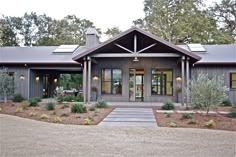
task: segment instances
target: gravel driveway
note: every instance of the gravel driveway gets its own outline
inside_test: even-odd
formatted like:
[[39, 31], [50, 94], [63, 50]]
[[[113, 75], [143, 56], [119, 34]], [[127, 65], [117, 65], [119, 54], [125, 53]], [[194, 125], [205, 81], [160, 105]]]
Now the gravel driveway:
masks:
[[209, 157], [236, 157], [236, 132], [198, 129], [170, 128], [152, 128], [130, 127], [113, 127], [91, 126], [62, 125], [36, 121], [7, 115], [0, 114], [0, 156], [7, 157], [51, 157], [90, 156], [145, 156], [181, 157], [186, 156]]

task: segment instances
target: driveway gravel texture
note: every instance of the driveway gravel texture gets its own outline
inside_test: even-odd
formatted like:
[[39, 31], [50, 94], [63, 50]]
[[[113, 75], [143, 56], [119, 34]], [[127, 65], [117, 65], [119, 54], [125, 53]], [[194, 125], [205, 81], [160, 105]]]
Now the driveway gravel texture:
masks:
[[159, 128], [130, 127], [90, 126], [71, 125], [47, 123], [13, 116], [0, 114], [0, 156], [5, 157], [68, 157], [75, 156], [79, 157], [92, 156], [100, 157], [99, 156], [120, 156], [143, 156], [147, 157], [151, 156], [162, 157], [183, 157], [187, 156], [202, 157], [236, 157], [236, 132], [230, 131], [225, 131], [202, 129], [170, 128]]

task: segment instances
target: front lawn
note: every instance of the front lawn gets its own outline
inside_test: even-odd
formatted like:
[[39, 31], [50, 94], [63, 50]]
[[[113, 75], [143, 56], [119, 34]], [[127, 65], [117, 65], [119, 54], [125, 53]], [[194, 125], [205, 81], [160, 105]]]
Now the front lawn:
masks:
[[36, 120], [50, 122], [68, 124], [75, 124], [79, 125], [84, 124], [88, 124], [95, 125], [102, 121], [102, 120], [114, 109], [110, 107], [104, 108], [99, 108], [85, 106], [87, 111], [84, 113], [72, 113], [71, 109], [73, 104], [72, 102], [55, 104], [54, 107], [53, 107], [47, 103], [42, 102], [38, 103], [40, 105], [36, 106], [33, 106], [23, 107], [21, 103], [17, 103], [11, 102], [13, 103], [0, 103], [0, 107], [1, 109], [0, 113], [3, 114], [7, 114]]

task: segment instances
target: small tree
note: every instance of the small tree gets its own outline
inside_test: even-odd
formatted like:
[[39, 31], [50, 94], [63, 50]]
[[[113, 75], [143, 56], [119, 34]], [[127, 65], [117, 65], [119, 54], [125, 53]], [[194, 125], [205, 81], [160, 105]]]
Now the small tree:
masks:
[[9, 72], [8, 72], [6, 67], [2, 67], [4, 68], [0, 69], [0, 95], [3, 95], [4, 97], [4, 101], [6, 104], [7, 100], [7, 96], [10, 96], [14, 94], [14, 75], [10, 75]]
[[225, 86], [224, 85], [224, 81], [223, 76], [214, 76], [214, 77], [210, 79], [207, 74], [203, 74], [201, 73], [198, 77], [191, 80], [190, 83], [190, 91], [188, 91], [190, 95], [191, 99], [191, 102], [194, 107], [197, 107], [201, 109], [207, 110], [207, 116], [211, 107], [219, 105], [226, 97], [226, 93], [228, 90], [229, 89]]

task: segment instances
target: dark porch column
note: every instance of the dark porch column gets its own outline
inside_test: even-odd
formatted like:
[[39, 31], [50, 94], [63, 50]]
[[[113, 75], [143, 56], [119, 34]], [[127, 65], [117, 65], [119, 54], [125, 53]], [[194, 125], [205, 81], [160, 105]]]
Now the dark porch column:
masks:
[[181, 70], [182, 84], [182, 105], [184, 105], [184, 101], [185, 89], [184, 90], [185, 86], [185, 56], [182, 56], [181, 63]]
[[91, 59], [92, 58], [88, 57], [88, 90], [87, 88], [88, 92], [88, 99], [87, 97], [88, 101], [88, 104], [90, 104], [91, 94]]
[[88, 102], [87, 101], [87, 97], [86, 99], [87, 93], [86, 95], [87, 91], [87, 62], [85, 58], [84, 60], [83, 75], [83, 91], [84, 103]]
[[189, 69], [190, 71], [189, 66], [189, 57], [187, 57], [186, 64], [186, 91], [187, 89], [186, 98], [186, 107], [190, 106], [189, 105], [190, 98], [189, 95], [189, 80], [190, 76], [189, 73], [190, 75]]

